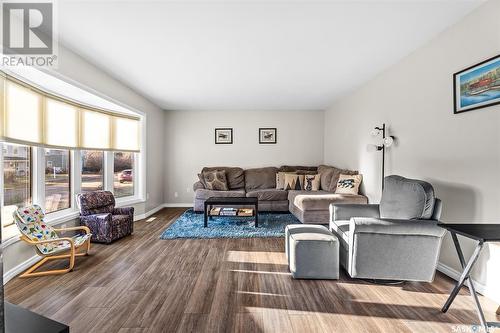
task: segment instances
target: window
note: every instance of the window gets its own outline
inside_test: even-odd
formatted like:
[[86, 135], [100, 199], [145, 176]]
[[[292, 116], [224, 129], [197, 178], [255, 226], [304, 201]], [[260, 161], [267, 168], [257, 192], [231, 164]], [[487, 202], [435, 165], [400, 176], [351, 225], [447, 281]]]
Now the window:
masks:
[[14, 224], [12, 215], [16, 208], [30, 204], [32, 194], [31, 187], [31, 148], [24, 146], [20, 146], [8, 144], [3, 144], [3, 191], [2, 220], [2, 240], [17, 234], [17, 228]]
[[70, 150], [45, 149], [45, 209], [46, 213], [53, 212], [71, 207], [71, 202], [70, 195], [71, 191], [70, 180]]
[[122, 197], [134, 195], [134, 184], [133, 180], [134, 176], [134, 153], [128, 152], [114, 152], [114, 175], [113, 188], [115, 197]]
[[82, 151], [81, 154], [82, 167], [81, 174], [81, 191], [84, 192], [94, 191], [103, 189], [104, 178], [103, 175], [103, 171], [104, 151]]

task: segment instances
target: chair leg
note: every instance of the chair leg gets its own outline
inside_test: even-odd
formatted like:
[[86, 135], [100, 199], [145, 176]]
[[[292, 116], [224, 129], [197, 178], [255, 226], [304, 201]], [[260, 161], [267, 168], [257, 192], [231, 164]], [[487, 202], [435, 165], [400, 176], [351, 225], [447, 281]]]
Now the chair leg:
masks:
[[[71, 253], [62, 255], [58, 255], [49, 257], [45, 257], [41, 260], [35, 264], [26, 271], [19, 276], [22, 278], [31, 277], [44, 276], [64, 274], [69, 272], [73, 270], [75, 262], [75, 256], [79, 255], [74, 253], [77, 250], [71, 250]], [[60, 269], [43, 271], [39, 272], [33, 272], [47, 262], [53, 260], [61, 259], [65, 259], [69, 257], [69, 267], [65, 269]], [[85, 255], [85, 253], [81, 253], [80, 255]]]

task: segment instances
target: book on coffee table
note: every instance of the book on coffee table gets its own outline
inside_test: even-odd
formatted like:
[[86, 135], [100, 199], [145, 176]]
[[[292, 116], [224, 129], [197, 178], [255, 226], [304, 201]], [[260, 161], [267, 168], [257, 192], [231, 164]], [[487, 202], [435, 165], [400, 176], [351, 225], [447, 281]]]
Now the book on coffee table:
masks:
[[221, 207], [215, 207], [210, 210], [210, 215], [213, 216], [218, 216], [220, 215]]
[[236, 208], [228, 207], [222, 207], [219, 215], [222, 216], [236, 216], [238, 210]]
[[249, 208], [242, 208], [238, 210], [238, 216], [253, 216], [253, 209]]

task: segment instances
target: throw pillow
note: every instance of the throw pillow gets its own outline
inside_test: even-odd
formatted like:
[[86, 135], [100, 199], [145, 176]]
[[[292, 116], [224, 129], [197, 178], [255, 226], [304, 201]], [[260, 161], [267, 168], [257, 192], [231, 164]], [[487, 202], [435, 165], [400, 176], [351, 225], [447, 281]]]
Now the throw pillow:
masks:
[[280, 190], [284, 189], [285, 173], [286, 172], [277, 172], [276, 175], [276, 189], [280, 189]]
[[304, 179], [304, 175], [290, 174], [286, 173], [285, 176], [284, 189], [287, 190], [302, 190], [303, 186]]
[[305, 191], [318, 191], [320, 187], [320, 175], [318, 174], [314, 174], [316, 175], [304, 175], [304, 185], [303, 187]]
[[329, 191], [332, 192], [336, 192], [337, 185], [340, 177], [340, 175], [358, 175], [358, 171], [354, 171], [345, 169], [339, 169], [335, 167], [333, 167], [333, 173], [330, 185], [330, 187]]
[[226, 172], [223, 170], [216, 170], [212, 171], [206, 171], [202, 173], [205, 185], [206, 188], [210, 190], [224, 191], [228, 191], [228, 186], [226, 176]]
[[328, 191], [330, 191], [332, 179], [334, 172], [334, 168], [330, 166], [322, 165], [321, 164], [318, 168], [318, 174], [320, 174], [320, 179], [321, 177], [320, 184], [321, 190]]
[[340, 194], [348, 194], [357, 195], [359, 192], [359, 188], [362, 181], [362, 175], [350, 175], [340, 174], [335, 193]]
[[198, 178], [200, 182], [204, 187], [205, 188], [207, 188], [205, 181], [202, 174], [200, 172], [198, 175]]

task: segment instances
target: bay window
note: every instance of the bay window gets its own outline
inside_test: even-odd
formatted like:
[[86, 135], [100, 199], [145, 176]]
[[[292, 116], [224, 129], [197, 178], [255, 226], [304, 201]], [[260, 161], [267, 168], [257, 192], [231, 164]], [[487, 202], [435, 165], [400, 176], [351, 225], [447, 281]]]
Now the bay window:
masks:
[[118, 205], [135, 203], [143, 200], [144, 191], [144, 182], [140, 178], [144, 156], [140, 153], [142, 135], [143, 117], [124, 112], [120, 113], [83, 104], [48, 93], [7, 75], [0, 75], [0, 113], [0, 191], [1, 189], [0, 203], [2, 223], [2, 239], [11, 238], [19, 234], [11, 214], [19, 207], [34, 203], [40, 205], [46, 213], [46, 222], [51, 223], [70, 220], [78, 216], [75, 198], [78, 193], [100, 190], [108, 190], [114, 192]]
[[1, 211], [2, 217], [2, 240], [17, 234], [17, 228], [14, 224], [13, 213], [17, 207], [25, 206], [31, 203], [32, 194], [31, 173], [31, 147], [7, 144], [4, 144], [2, 148], [3, 163], [2, 167], [3, 171], [3, 186], [2, 207]]
[[46, 149], [45, 152], [45, 209], [46, 213], [50, 213], [71, 207], [71, 201], [70, 197], [71, 189], [71, 183], [70, 150]]
[[113, 191], [115, 196], [119, 198], [121, 197], [130, 196], [134, 194], [134, 154], [130, 152], [115, 152], [113, 156], [114, 173], [113, 182]]
[[104, 151], [81, 151], [81, 192], [88, 192], [92, 191], [103, 190], [104, 186], [104, 172], [103, 174], [104, 166]]

